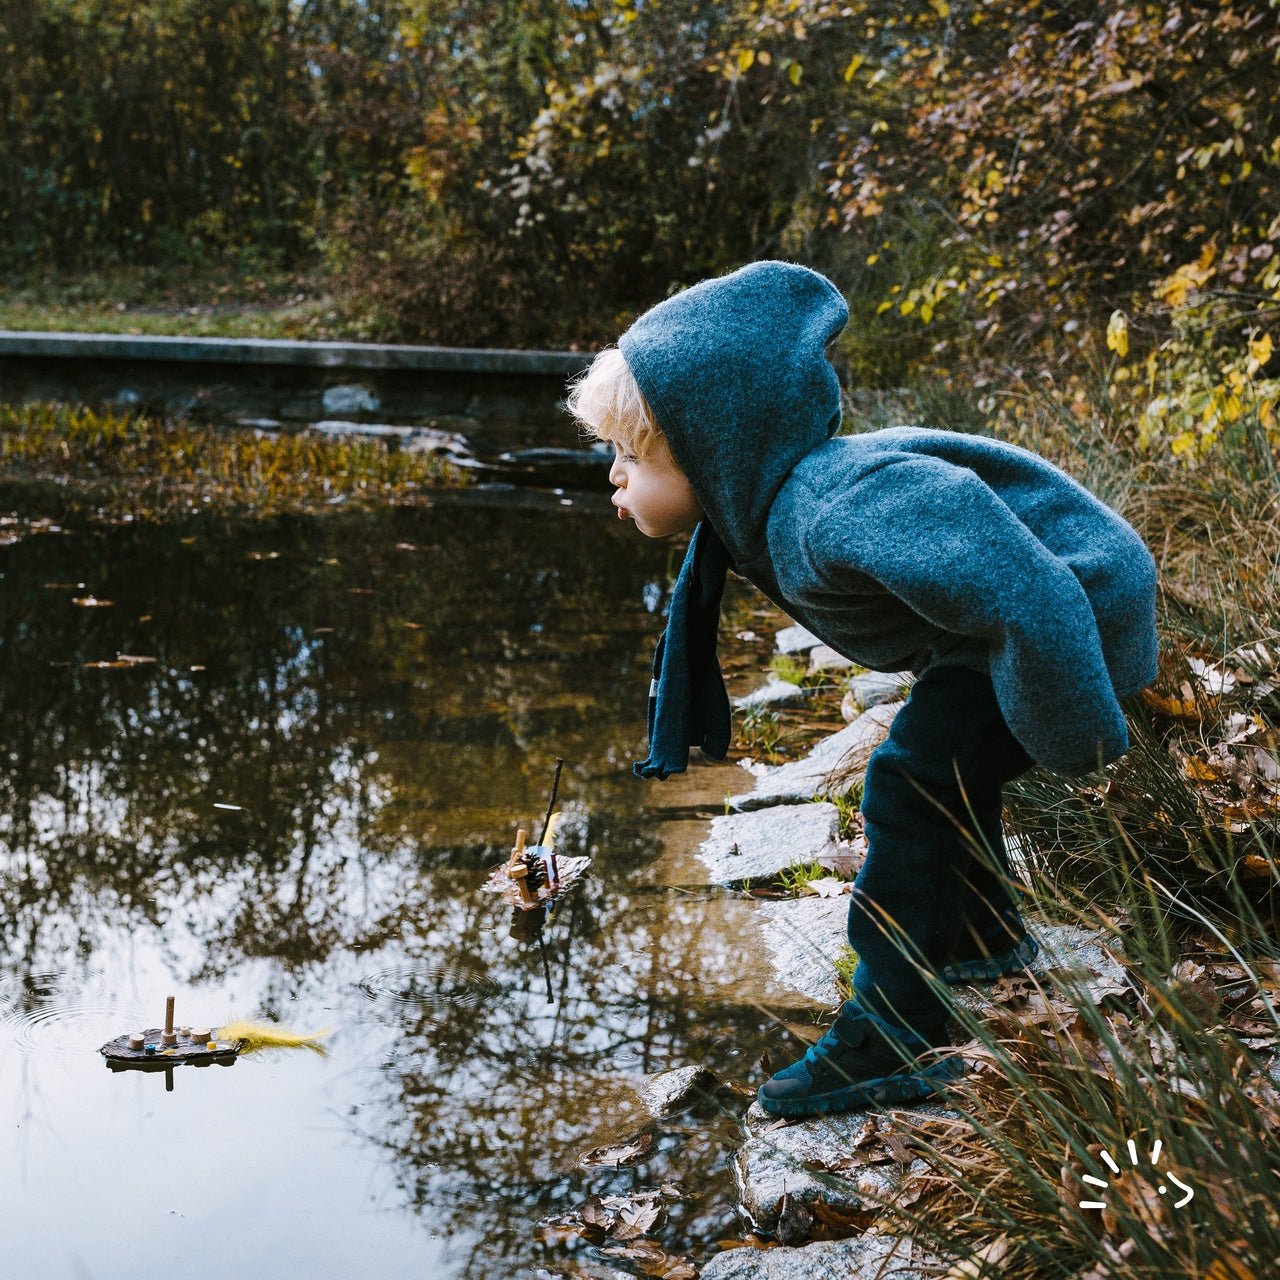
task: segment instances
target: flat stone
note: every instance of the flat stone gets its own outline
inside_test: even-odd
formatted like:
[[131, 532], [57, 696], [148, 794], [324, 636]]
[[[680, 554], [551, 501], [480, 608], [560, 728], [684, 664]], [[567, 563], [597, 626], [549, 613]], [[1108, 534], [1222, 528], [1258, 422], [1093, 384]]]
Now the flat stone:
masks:
[[865, 758], [884, 738], [901, 703], [886, 703], [869, 710], [843, 729], [823, 740], [803, 759], [774, 767], [755, 765], [750, 770], [756, 777], [755, 791], [729, 796], [726, 802], [731, 811], [744, 812], [772, 806], [802, 804], [816, 797], [827, 797], [845, 788], [838, 776], [849, 768], [858, 777], [865, 768]]
[[714, 1091], [719, 1083], [715, 1074], [704, 1066], [694, 1065], [646, 1076], [635, 1088], [645, 1106], [654, 1118], [665, 1118], [702, 1096]]
[[[839, 1001], [835, 983], [835, 963], [847, 943], [848, 896], [822, 898], [811, 896], [795, 899], [776, 899], [759, 904], [764, 939], [779, 982], [816, 1002], [832, 1007]], [[1042, 950], [1027, 971], [1067, 995], [1073, 981], [1085, 997], [1097, 1005], [1110, 997], [1122, 999], [1132, 989], [1123, 966], [1109, 951], [1119, 950], [1119, 940], [1103, 931], [1092, 931], [1066, 924], [1052, 924], [1024, 910], [1024, 918]], [[990, 983], [956, 984], [950, 988], [954, 1002], [977, 1017], [987, 1016], [994, 1008]], [[953, 1022], [952, 1035], [958, 1044], [970, 1038]]]
[[869, 671], [851, 678], [842, 706], [842, 713], [847, 723], [851, 722], [864, 711], [887, 702], [900, 701], [912, 678], [910, 673], [889, 673]]
[[825, 644], [819, 644], [810, 651], [809, 658], [809, 674], [816, 674], [820, 672], [837, 672], [847, 670], [856, 665], [853, 661]]
[[[905, 1173], [923, 1172], [928, 1163], [918, 1157], [907, 1167], [893, 1160], [854, 1164], [833, 1174], [825, 1167], [854, 1153], [869, 1124], [874, 1133], [888, 1133], [896, 1126], [892, 1111], [876, 1108], [838, 1115], [817, 1117], [775, 1128], [776, 1119], [754, 1102], [743, 1119], [747, 1138], [735, 1157], [735, 1171], [741, 1191], [742, 1206], [758, 1229], [772, 1232], [777, 1225], [784, 1195], [806, 1205], [819, 1201], [845, 1212], [879, 1212], [901, 1184]], [[913, 1116], [957, 1119], [958, 1112], [935, 1103], [920, 1103], [900, 1110]], [[886, 1152], [879, 1148], [868, 1152], [869, 1158]]]
[[727, 1250], [716, 1255], [705, 1264], [700, 1273], [702, 1280], [871, 1280], [890, 1276], [895, 1280], [935, 1280], [941, 1273], [940, 1260], [906, 1239], [884, 1235], [866, 1234], [851, 1239], [816, 1242], [797, 1248], [754, 1249], [746, 1247]]
[[812, 690], [775, 677], [770, 677], [766, 684], [734, 700], [734, 707], [744, 710], [755, 707], [784, 706], [797, 704], [808, 700], [812, 695]]
[[[1082, 999], [1098, 1006], [1109, 1000], [1126, 1002], [1132, 997], [1133, 989], [1124, 967], [1109, 951], [1123, 952], [1123, 941], [1104, 930], [1092, 931], [1074, 925], [1049, 923], [1023, 909], [1023, 915], [1030, 931], [1040, 945], [1041, 952], [1026, 971], [1033, 975], [1062, 996]], [[952, 989], [954, 1002], [977, 1017], [985, 1017], [994, 1011], [995, 1003], [991, 997], [993, 983], [956, 984]], [[953, 1019], [952, 1034], [957, 1044], [969, 1039]]]
[[798, 806], [787, 806], [713, 817], [710, 826], [710, 833], [699, 849], [699, 857], [708, 869], [710, 882], [720, 884], [736, 884], [746, 880], [772, 879], [788, 867], [810, 863], [834, 847], [839, 817], [834, 805], [825, 802]]
[[838, 1003], [835, 963], [847, 942], [846, 924], [850, 899], [848, 895], [826, 898], [811, 895], [800, 898], [767, 900], [759, 904], [763, 936], [779, 981], [819, 1004], [831, 1007]]
[[805, 627], [797, 624], [782, 629], [776, 633], [775, 647], [778, 652], [784, 654], [807, 652], [822, 642]]

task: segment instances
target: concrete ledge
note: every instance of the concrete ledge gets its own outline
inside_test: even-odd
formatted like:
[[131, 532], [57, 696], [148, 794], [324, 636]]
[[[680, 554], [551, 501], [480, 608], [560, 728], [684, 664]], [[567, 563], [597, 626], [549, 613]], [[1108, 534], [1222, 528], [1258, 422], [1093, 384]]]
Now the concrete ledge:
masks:
[[0, 357], [56, 357], [78, 359], [144, 360], [224, 364], [235, 363], [332, 368], [507, 373], [568, 376], [586, 367], [592, 355], [560, 351], [454, 348], [410, 345], [258, 339], [234, 339], [0, 330]]

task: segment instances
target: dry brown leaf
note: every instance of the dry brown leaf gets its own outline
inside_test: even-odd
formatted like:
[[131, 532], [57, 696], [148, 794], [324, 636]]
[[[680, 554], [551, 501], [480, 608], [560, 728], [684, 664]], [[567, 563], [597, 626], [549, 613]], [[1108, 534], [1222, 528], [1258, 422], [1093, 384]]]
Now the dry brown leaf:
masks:
[[629, 1258], [636, 1261], [641, 1271], [660, 1280], [696, 1280], [697, 1270], [691, 1261], [686, 1258], [666, 1253], [659, 1245], [647, 1240], [638, 1240], [625, 1248], [606, 1248], [601, 1251], [606, 1255]]
[[631, 1142], [615, 1146], [597, 1147], [585, 1154], [579, 1163], [587, 1167], [621, 1167], [639, 1160], [649, 1152], [655, 1143], [652, 1134], [641, 1134]]

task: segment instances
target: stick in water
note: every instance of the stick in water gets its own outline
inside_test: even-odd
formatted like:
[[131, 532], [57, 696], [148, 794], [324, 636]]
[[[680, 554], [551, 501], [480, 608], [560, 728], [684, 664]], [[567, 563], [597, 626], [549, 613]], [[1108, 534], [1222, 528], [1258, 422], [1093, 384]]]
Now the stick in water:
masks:
[[550, 823], [558, 791], [560, 776], [564, 761], [560, 758], [556, 758], [552, 789], [541, 833], [537, 843], [540, 847], [545, 839]]

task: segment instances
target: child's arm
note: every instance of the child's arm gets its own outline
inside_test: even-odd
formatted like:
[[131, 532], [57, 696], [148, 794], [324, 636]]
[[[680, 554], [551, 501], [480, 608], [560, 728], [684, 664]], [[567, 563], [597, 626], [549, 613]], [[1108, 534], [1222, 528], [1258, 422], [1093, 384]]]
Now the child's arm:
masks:
[[[1085, 773], [1128, 749], [1127, 729], [1105, 661], [1092, 605], [1077, 577], [1063, 560], [1052, 553], [975, 473], [934, 458], [915, 456], [880, 467], [860, 480], [851, 492], [825, 505], [809, 534], [809, 551], [818, 574], [838, 593], [843, 581], [856, 590], [857, 575], [869, 575], [927, 620], [950, 633], [987, 638], [990, 645], [990, 671], [1000, 705], [1011, 730], [1035, 760], [1063, 773]], [[1116, 567], [1133, 575], [1136, 611], [1140, 592], [1154, 593], [1153, 572], [1134, 557], [1135, 564]]]

